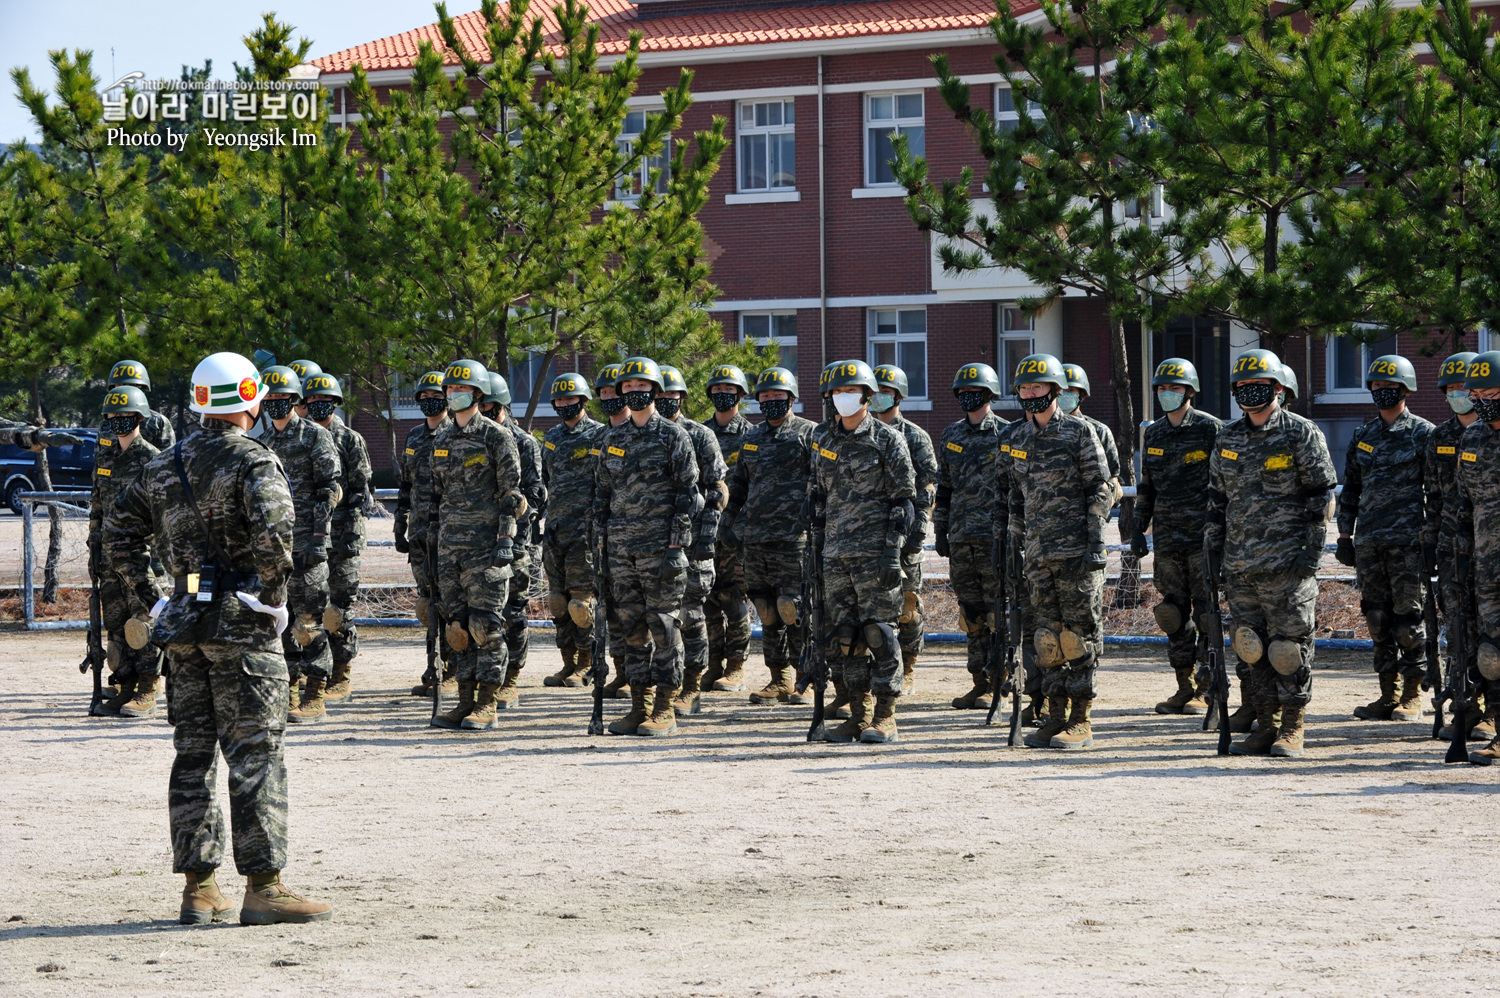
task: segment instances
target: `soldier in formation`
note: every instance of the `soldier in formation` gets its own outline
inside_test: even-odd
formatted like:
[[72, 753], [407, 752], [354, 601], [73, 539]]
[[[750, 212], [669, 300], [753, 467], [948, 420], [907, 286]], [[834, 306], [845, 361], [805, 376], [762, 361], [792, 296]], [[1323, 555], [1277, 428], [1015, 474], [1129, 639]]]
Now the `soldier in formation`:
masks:
[[[720, 534], [715, 546], [714, 586], [705, 605], [709, 642], [709, 666], [700, 683], [705, 690], [732, 692], [743, 691], [747, 686], [743, 670], [752, 633], [743, 556], [744, 535], [738, 529], [732, 517], [721, 518]], [[712, 371], [707, 382], [707, 392], [715, 414], [706, 424], [718, 441], [721, 456], [732, 474], [742, 438], [752, 430], [752, 424], [738, 411], [741, 403], [752, 391], [745, 372], [735, 365], [721, 365]]]
[[[1476, 667], [1486, 682], [1485, 696], [1491, 704], [1500, 694], [1500, 350], [1478, 354], [1468, 366], [1464, 383], [1478, 419], [1460, 437], [1457, 481], [1460, 498], [1456, 566], [1461, 585], [1468, 584], [1479, 635], [1475, 656]], [[1489, 766], [1500, 760], [1500, 736], [1469, 757], [1471, 763]]]
[[1232, 642], [1239, 677], [1248, 688], [1258, 728], [1230, 748], [1236, 754], [1299, 758], [1304, 752], [1304, 714], [1311, 697], [1311, 671], [1317, 571], [1325, 541], [1328, 493], [1337, 480], [1322, 432], [1311, 421], [1285, 410], [1279, 402], [1283, 365], [1271, 351], [1256, 349], [1240, 354], [1231, 371], [1232, 392], [1244, 415], [1222, 428], [1211, 456], [1206, 539], [1209, 572], [1221, 583], [1234, 623]]
[[1111, 430], [1107, 425], [1082, 411], [1082, 402], [1088, 399], [1091, 393], [1090, 383], [1086, 370], [1079, 365], [1068, 363], [1063, 365], [1068, 387], [1058, 394], [1058, 407], [1061, 412], [1078, 416], [1092, 427], [1104, 451], [1111, 482], [1116, 492], [1115, 503], [1119, 501], [1122, 494], [1119, 478], [1121, 466], [1117, 443]]
[[[626, 659], [626, 648], [623, 631], [614, 615], [614, 603], [610, 587], [606, 584], [600, 587], [599, 597], [603, 606], [609, 656], [615, 666], [615, 673], [604, 688], [604, 697], [609, 698], [628, 697], [629, 680]], [[595, 388], [601, 410], [606, 417], [605, 430], [619, 426], [630, 418], [624, 399], [616, 389], [620, 368], [618, 363], [603, 366], [595, 377]], [[591, 521], [591, 546], [594, 550], [596, 574], [607, 572], [607, 567], [599, 558], [599, 540], [592, 533]]]
[[[437, 612], [436, 564], [435, 559], [436, 507], [433, 494], [432, 455], [436, 433], [449, 421], [442, 371], [427, 371], [417, 381], [414, 398], [423, 418], [409, 431], [396, 463], [398, 492], [393, 529], [394, 546], [397, 552], [407, 555], [416, 590], [416, 617], [424, 628], [428, 626], [428, 615]], [[438, 627], [438, 651], [443, 667], [438, 670], [443, 693], [457, 692], [456, 671], [443, 629]], [[432, 697], [433, 690], [424, 681], [411, 690], [413, 696]]]
[[542, 446], [542, 472], [548, 505], [542, 555], [548, 584], [548, 603], [563, 664], [560, 671], [543, 679], [546, 686], [579, 688], [586, 684], [592, 667], [593, 631], [597, 609], [593, 555], [588, 531], [595, 495], [595, 472], [600, 454], [599, 439], [605, 428], [586, 412], [586, 402], [593, 397], [586, 379], [576, 372], [557, 375], [549, 389], [549, 401], [562, 421], [547, 431]]
[[[234, 863], [248, 884], [238, 911], [242, 925], [329, 919], [331, 905], [301, 897], [280, 883], [287, 859], [287, 778], [283, 749], [288, 702], [288, 669], [276, 641], [288, 624], [288, 582], [294, 573], [293, 500], [275, 455], [247, 435], [268, 392], [251, 361], [224, 352], [205, 358], [191, 374], [192, 409], [202, 415], [202, 424], [175, 446], [156, 455], [107, 512], [103, 528], [107, 558], [126, 586], [133, 620], [152, 620], [152, 639], [166, 649], [173, 681], [171, 705], [175, 752], [168, 794], [174, 870], [186, 876], [178, 920], [185, 925], [218, 922], [233, 916], [237, 907], [221, 890], [215, 877], [224, 852], [224, 821], [215, 797], [217, 754], [221, 751], [228, 767]], [[150, 566], [152, 542], [173, 581], [171, 594], [162, 599]]]
[[[106, 381], [107, 392], [118, 388], [133, 387], [149, 398], [152, 389], [149, 373], [145, 365], [135, 360], [125, 359], [117, 362], [112, 366]], [[161, 414], [153, 411], [142, 421], [139, 432], [142, 438], [159, 450], [168, 449], [175, 441], [175, 434], [169, 421]], [[100, 440], [110, 433], [108, 425], [100, 425]]]
[[1355, 709], [1355, 717], [1376, 720], [1417, 720], [1423, 715], [1422, 688], [1426, 673], [1426, 635], [1423, 612], [1427, 582], [1436, 569], [1437, 506], [1428, 507], [1425, 462], [1432, 424], [1410, 412], [1404, 399], [1417, 388], [1416, 370], [1407, 358], [1389, 354], [1372, 360], [1365, 381], [1379, 412], [1355, 431], [1345, 459], [1344, 486], [1337, 503], [1337, 560], [1356, 569], [1362, 609], [1374, 644], [1373, 662], [1381, 693], [1373, 702]]

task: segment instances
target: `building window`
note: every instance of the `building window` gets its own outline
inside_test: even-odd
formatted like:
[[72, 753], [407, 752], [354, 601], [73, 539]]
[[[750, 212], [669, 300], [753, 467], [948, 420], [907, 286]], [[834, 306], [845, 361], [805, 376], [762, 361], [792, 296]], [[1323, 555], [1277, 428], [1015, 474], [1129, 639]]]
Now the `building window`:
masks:
[[[655, 189], [657, 193], [664, 193], [667, 185], [671, 152], [671, 140], [669, 136], [658, 154], [643, 158], [629, 173], [622, 175], [616, 182], [615, 200], [632, 200], [639, 197], [650, 182], [651, 173], [658, 171]], [[623, 157], [632, 157], [636, 141], [645, 127], [650, 111], [628, 111], [616, 142]]]
[[740, 313], [740, 333], [742, 341], [764, 347], [773, 343], [778, 347], [778, 365], [791, 371], [795, 376], [798, 372], [797, 321], [796, 312], [777, 312], [773, 313]]
[[1397, 337], [1393, 335], [1383, 340], [1366, 345], [1350, 337], [1332, 336], [1327, 339], [1327, 386], [1329, 392], [1359, 392], [1365, 389], [1364, 377], [1370, 362], [1376, 357], [1397, 352]]
[[907, 136], [909, 153], [914, 157], [925, 155], [925, 130], [923, 104], [923, 92], [865, 95], [866, 162], [865, 177], [866, 186], [887, 186], [896, 184], [892, 163], [894, 158], [893, 137], [898, 134]]
[[767, 102], [744, 102], [739, 105], [739, 121], [736, 143], [739, 173], [739, 188], [741, 192], [795, 189], [795, 101], [788, 100]]
[[1003, 304], [1000, 308], [999, 348], [996, 355], [1001, 359], [1000, 379], [1004, 396], [1015, 396], [1012, 381], [1014, 373], [1021, 360], [1035, 352], [1034, 318], [1026, 314], [1014, 304]]
[[[1021, 112], [1016, 105], [1014, 93], [1010, 87], [1002, 86], [996, 88], [996, 109], [995, 118], [997, 126], [1002, 130], [1013, 131], [1018, 127]], [[1022, 96], [1021, 101], [1031, 117], [1038, 120], [1043, 116], [1040, 107]]]
[[892, 365], [900, 367], [907, 374], [911, 399], [924, 399], [928, 398], [927, 377], [927, 325], [925, 308], [911, 309], [869, 310], [867, 314], [869, 348], [868, 359], [871, 366]]
[[[545, 374], [542, 369], [545, 351], [528, 351], [525, 360], [511, 362], [509, 375], [507, 381], [512, 397], [512, 412], [521, 418], [526, 417], [533, 387], [540, 378], [547, 386], [556, 374], [556, 358]], [[550, 415], [552, 410], [545, 394], [538, 401], [537, 413]]]

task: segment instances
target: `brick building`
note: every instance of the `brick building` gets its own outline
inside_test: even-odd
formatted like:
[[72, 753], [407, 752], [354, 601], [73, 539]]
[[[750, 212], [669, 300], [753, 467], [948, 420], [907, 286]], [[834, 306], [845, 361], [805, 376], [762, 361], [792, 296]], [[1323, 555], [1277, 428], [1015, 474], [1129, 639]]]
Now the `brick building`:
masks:
[[[942, 51], [971, 88], [972, 99], [1003, 115], [1017, 113], [995, 64], [991, 0], [891, 0], [887, 2], [748, 5], [752, 0], [596, 0], [592, 5], [605, 61], [626, 49], [628, 31], [640, 31], [643, 75], [631, 108], [649, 113], [685, 66], [693, 68], [695, 102], [683, 124], [683, 133], [707, 128], [713, 115], [726, 117], [732, 141], [701, 217], [721, 296], [714, 309], [727, 338], [777, 338], [786, 362], [807, 379], [830, 360], [854, 357], [897, 362], [912, 378], [912, 396], [903, 409], [933, 433], [962, 416], [948, 389], [952, 373], [964, 363], [982, 359], [1006, 375], [1016, 359], [1033, 350], [1051, 352], [1090, 371], [1095, 390], [1086, 410], [1114, 426], [1117, 420], [1109, 379], [1107, 324], [1097, 301], [1069, 296], [1044, 314], [1028, 320], [1014, 305], [1032, 289], [1018, 272], [993, 270], [962, 276], [944, 274], [928, 238], [915, 230], [887, 165], [890, 132], [900, 130], [930, 161], [933, 178], [953, 177], [964, 164], [979, 166], [972, 139], [944, 108], [927, 57]], [[1384, 350], [1346, 342], [1292, 340], [1285, 350], [1340, 465], [1352, 428], [1373, 413], [1361, 380], [1366, 359]], [[1194, 360], [1205, 375], [1206, 408], [1222, 416], [1234, 415], [1226, 381], [1230, 357], [1258, 342], [1248, 330], [1213, 321], [1188, 319], [1128, 336], [1133, 372], [1174, 353]], [[347, 127], [354, 114], [347, 90], [352, 65], [360, 63], [377, 89], [402, 87], [422, 39], [443, 45], [435, 24], [313, 60], [332, 96], [335, 123]], [[454, 19], [469, 51], [484, 52], [477, 12]], [[1440, 394], [1430, 389], [1419, 393], [1413, 408], [1436, 422], [1448, 416]], [[377, 467], [389, 467], [385, 432], [373, 418], [365, 429]], [[1420, 343], [1397, 343], [1414, 361], [1428, 386], [1441, 358], [1419, 358]], [[539, 365], [512, 365], [515, 397], [526, 398]], [[1160, 215], [1160, 205], [1144, 205], [1142, 224]], [[1011, 398], [998, 407], [1011, 418], [1020, 410]], [[397, 405], [396, 416], [415, 420], [416, 410]], [[1137, 412], [1147, 390], [1137, 373]], [[1025, 17], [1042, 20], [1034, 1]]]

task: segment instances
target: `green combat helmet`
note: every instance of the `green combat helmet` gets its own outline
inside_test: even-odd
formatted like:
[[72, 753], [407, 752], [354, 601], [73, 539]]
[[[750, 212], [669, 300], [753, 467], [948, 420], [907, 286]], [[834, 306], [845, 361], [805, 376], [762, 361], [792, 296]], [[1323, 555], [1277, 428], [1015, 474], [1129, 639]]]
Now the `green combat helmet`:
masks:
[[491, 385], [487, 369], [475, 359], [460, 359], [451, 363], [445, 370], [442, 383], [444, 388], [455, 385], [470, 387], [476, 389], [476, 401], [490, 391]]
[[575, 372], [568, 372], [555, 377], [549, 389], [548, 401], [553, 402], [562, 397], [580, 397], [586, 400], [592, 399], [593, 395], [587, 381], [582, 375]]
[[304, 379], [311, 375], [322, 373], [322, 369], [316, 362], [305, 359], [298, 359], [290, 362], [289, 367], [296, 372], [299, 378]]
[[512, 405], [512, 396], [506, 379], [496, 372], [491, 371], [489, 377], [490, 387], [487, 392], [488, 400], [504, 406]]
[[1016, 386], [1030, 383], [1049, 384], [1057, 386], [1060, 390], [1069, 387], [1068, 379], [1061, 362], [1053, 355], [1042, 353], [1025, 356], [1017, 365], [1012, 380]]
[[820, 389], [824, 392], [831, 392], [839, 388], [855, 386], [864, 387], [872, 394], [878, 392], [879, 388], [872, 369], [867, 363], [861, 360], [846, 360], [832, 364], [825, 368], [820, 379]]
[[646, 357], [638, 356], [625, 359], [619, 366], [619, 373], [614, 386], [618, 393], [622, 383], [629, 380], [644, 380], [654, 384], [658, 393], [663, 390], [663, 375], [660, 367], [653, 359]]
[[1408, 359], [1394, 354], [1379, 356], [1370, 362], [1364, 381], [1367, 390], [1374, 380], [1397, 382], [1411, 392], [1417, 391], [1417, 376], [1413, 365]]
[[138, 387], [130, 385], [112, 387], [105, 395], [102, 407], [102, 413], [107, 416], [133, 413], [145, 418], [151, 415], [150, 405], [144, 392]]
[[707, 382], [707, 392], [712, 395], [715, 386], [726, 385], [739, 388], [746, 396], [751, 395], [751, 387], [744, 371], [736, 365], [726, 364], [714, 368]]
[[1183, 358], [1174, 357], [1165, 359], [1157, 365], [1152, 382], [1152, 386], [1165, 385], [1184, 385], [1191, 388], [1196, 392], [1201, 391], [1199, 375], [1194, 364], [1190, 361]]
[[662, 392], [681, 391], [685, 396], [688, 390], [682, 374], [678, 368], [668, 365], [661, 365], [660, 370], [663, 381], [661, 387]]
[[610, 364], [600, 369], [595, 378], [594, 387], [595, 391], [605, 388], [614, 389], [619, 377], [620, 364]]
[[413, 395], [419, 395], [426, 391], [442, 391], [444, 375], [443, 371], [426, 371], [420, 378], [414, 390]]
[[108, 387], [133, 386], [147, 392], [151, 391], [151, 384], [148, 371], [144, 364], [136, 360], [130, 359], [123, 359], [115, 363], [110, 370], [107, 381]]
[[319, 372], [302, 379], [302, 394], [305, 399], [317, 395], [324, 395], [343, 401], [344, 396], [337, 378], [331, 375]]
[[899, 399], [903, 400], [909, 396], [909, 379], [904, 370], [894, 365], [879, 365], [874, 368], [874, 374], [879, 387], [892, 389]]
[[289, 394], [299, 401], [302, 397], [302, 382], [300, 377], [291, 367], [278, 365], [266, 368], [261, 374], [266, 394]]
[[983, 390], [990, 392], [993, 396], [998, 397], [1003, 393], [998, 373], [989, 365], [982, 363], [970, 363], [960, 367], [956, 373], [951, 392], [956, 396], [962, 391]]
[[1282, 363], [1282, 374], [1284, 379], [1281, 383], [1283, 387], [1283, 394], [1287, 403], [1295, 402], [1299, 396], [1300, 390], [1299, 383], [1294, 371], [1289, 364]]
[[1251, 349], [1240, 354], [1236, 359], [1231, 371], [1231, 384], [1254, 379], [1268, 379], [1284, 385], [1284, 366], [1280, 359], [1274, 352], [1263, 349]]
[[1467, 373], [1468, 367], [1479, 355], [1474, 352], [1463, 351], [1452, 355], [1445, 359], [1440, 371], [1437, 387], [1446, 388], [1456, 384], [1464, 384]]
[[1477, 355], [1470, 363], [1465, 374], [1464, 384], [1470, 390], [1500, 387], [1500, 351], [1489, 351]]
[[761, 392], [769, 390], [785, 391], [794, 399], [799, 397], [799, 389], [796, 377], [790, 370], [780, 367], [772, 367], [762, 371], [758, 377], [755, 387], [755, 394], [758, 399]]
[[1080, 365], [1065, 363], [1063, 369], [1068, 381], [1068, 387], [1080, 390], [1086, 395], [1092, 396], [1091, 388], [1087, 372]]

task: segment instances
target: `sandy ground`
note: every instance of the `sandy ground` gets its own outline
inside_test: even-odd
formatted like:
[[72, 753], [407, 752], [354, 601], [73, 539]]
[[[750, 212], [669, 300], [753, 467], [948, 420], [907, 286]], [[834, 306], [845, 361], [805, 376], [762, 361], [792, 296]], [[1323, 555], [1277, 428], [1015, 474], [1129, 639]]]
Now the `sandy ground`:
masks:
[[[427, 704], [402, 694], [421, 669], [411, 633], [367, 633], [353, 700], [326, 723], [290, 731], [291, 855], [287, 884], [338, 905], [331, 923], [267, 928], [176, 926], [179, 878], [171, 873], [164, 788], [173, 751], [166, 722], [87, 719], [87, 683], [75, 670], [81, 635], [0, 635], [0, 847], [7, 890], [0, 916], [0, 993], [12, 995], [157, 994], [441, 995], [468, 988], [503, 995], [899, 996], [1029, 994], [1276, 995], [1494, 994], [1500, 966], [1493, 855], [1498, 769], [1446, 768], [1426, 726], [1345, 720], [1374, 691], [1373, 677], [1353, 658], [1321, 660], [1305, 760], [1219, 759], [1195, 719], [1157, 717], [1149, 708], [1171, 685], [1156, 657], [1113, 656], [1105, 668], [1094, 752], [1004, 749], [1002, 732], [946, 705], [966, 685], [959, 658], [946, 652], [925, 657], [916, 694], [900, 708], [901, 741], [885, 747], [806, 745], [807, 707], [752, 708], [741, 694], [721, 694], [674, 739], [586, 737], [587, 697], [539, 685], [558, 662], [549, 636], [538, 634], [521, 704], [496, 732], [466, 735], [427, 728]], [[241, 883], [226, 867], [225, 888], [237, 897]]]

